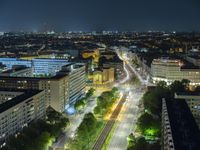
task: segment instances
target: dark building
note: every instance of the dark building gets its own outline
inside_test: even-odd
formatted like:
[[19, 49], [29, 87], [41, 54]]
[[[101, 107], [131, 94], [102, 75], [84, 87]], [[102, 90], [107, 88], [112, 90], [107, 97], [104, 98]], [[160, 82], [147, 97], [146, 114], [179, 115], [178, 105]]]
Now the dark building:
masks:
[[163, 98], [162, 105], [162, 149], [165, 150], [199, 150], [200, 148], [200, 133], [199, 129], [191, 112], [185, 100], [178, 100], [180, 99], [172, 100], [164, 100]]

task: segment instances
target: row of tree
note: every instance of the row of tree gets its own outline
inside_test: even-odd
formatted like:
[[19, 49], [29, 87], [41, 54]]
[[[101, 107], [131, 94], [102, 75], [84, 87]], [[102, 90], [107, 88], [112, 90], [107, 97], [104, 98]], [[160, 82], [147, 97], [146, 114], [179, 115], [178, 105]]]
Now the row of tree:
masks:
[[102, 93], [101, 96], [100, 95], [97, 99], [97, 105], [94, 110], [94, 114], [99, 116], [102, 117], [108, 112], [110, 111], [111, 107], [116, 101], [119, 96], [119, 92], [117, 88], [115, 86], [111, 91], [107, 91]]
[[47, 116], [46, 120], [40, 120], [33, 122], [27, 127], [26, 126], [23, 130], [17, 137], [13, 136], [12, 136], [8, 139], [7, 144], [3, 149], [4, 150], [48, 150], [48, 149], [56, 139], [62, 132], [64, 128], [68, 125], [69, 125], [69, 121], [68, 118], [67, 118], [60, 113], [50, 108], [49, 109], [47, 112]]
[[[75, 137], [72, 139], [71, 140], [67, 146], [70, 149], [82, 150], [83, 149], [90, 149], [103, 126], [103, 122], [102, 118], [98, 118], [98, 119], [94, 116], [98, 115], [99, 117], [99, 115], [103, 116], [110, 108], [116, 100], [119, 94], [118, 90], [117, 88], [113, 88], [111, 91], [107, 91], [102, 93], [97, 99], [97, 105], [94, 110], [95, 115], [92, 113], [85, 114], [84, 118], [79, 126], [76, 131]], [[93, 94], [88, 94], [89, 97], [89, 95], [91, 96]]]
[[75, 137], [72, 139], [71, 140], [68, 145], [67, 144], [68, 149], [81, 150], [86, 149], [90, 149], [94, 142], [94, 141], [100, 130], [103, 125], [103, 122], [99, 121], [95, 118], [94, 114], [90, 112], [91, 113], [85, 114], [83, 120], [79, 126], [76, 131]]

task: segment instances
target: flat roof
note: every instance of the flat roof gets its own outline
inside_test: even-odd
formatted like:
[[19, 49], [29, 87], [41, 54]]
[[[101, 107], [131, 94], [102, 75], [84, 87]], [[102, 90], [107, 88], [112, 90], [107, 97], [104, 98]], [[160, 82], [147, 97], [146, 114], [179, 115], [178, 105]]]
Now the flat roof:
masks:
[[3, 72], [0, 73], [12, 73], [23, 70], [28, 69], [30, 68], [28, 67], [24, 67], [26, 66], [22, 67], [16, 68], [14, 70], [14, 68], [7, 70]]
[[19, 79], [32, 80], [30, 79], [34, 80], [38, 80], [45, 79], [45, 80], [52, 79], [60, 79], [68, 75], [62, 74], [56, 74], [55, 76], [47, 77], [20, 77], [6, 76], [0, 76], [0, 79]]
[[175, 149], [180, 150], [196, 150], [200, 148], [200, 133], [199, 129], [191, 112], [185, 100], [182, 100], [178, 99], [176, 100], [166, 100], [167, 109], [172, 132], [173, 141], [174, 143]]
[[[0, 113], [1, 113], [7, 110], [20, 103], [33, 96], [43, 91], [41, 90], [16, 90], [14, 89], [10, 90], [12, 89], [7, 89], [7, 91], [12, 92], [12, 91], [14, 92], [18, 92], [16, 91], [21, 92], [23, 91], [24, 93], [20, 95], [15, 97], [12, 99], [1, 104], [0, 105]], [[6, 89], [2, 90], [5, 91]], [[3, 89], [0, 89], [1, 90]]]

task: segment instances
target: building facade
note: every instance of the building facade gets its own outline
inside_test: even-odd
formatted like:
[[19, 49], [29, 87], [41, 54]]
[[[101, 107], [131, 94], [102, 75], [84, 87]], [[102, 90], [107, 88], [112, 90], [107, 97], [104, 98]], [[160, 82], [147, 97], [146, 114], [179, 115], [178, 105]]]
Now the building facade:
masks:
[[0, 72], [0, 76], [7, 76], [22, 77], [32, 77], [33, 76], [32, 72], [32, 68], [27, 67], [23, 66], [18, 66], [16, 67], [16, 66], [11, 69], [5, 71], [1, 73]]
[[[12, 89], [12, 91], [4, 89], [0, 89], [1, 96], [0, 113], [0, 148], [5, 145], [6, 139], [11, 135], [15, 135], [24, 128], [24, 127], [29, 125], [32, 121], [45, 118], [46, 110], [45, 104], [46, 106], [45, 98], [45, 94], [43, 91], [37, 90], [16, 90]], [[2, 99], [7, 99], [7, 101], [2, 102]], [[10, 100], [10, 94], [12, 98]]]
[[44, 90], [46, 99], [46, 107], [50, 106], [54, 108], [57, 111], [62, 112], [65, 110], [65, 106], [68, 102], [69, 104], [69, 97], [68, 93], [69, 89], [68, 77], [65, 75], [56, 75], [56, 76], [44, 78], [26, 77], [0, 77], [0, 88], [23, 89], [27, 89]]
[[81, 63], [77, 63], [75, 64], [71, 64], [63, 66], [61, 71], [57, 74], [63, 74], [67, 75], [68, 79], [69, 93], [69, 101], [67, 105], [65, 105], [66, 108], [70, 107], [68, 106], [74, 103], [85, 93], [86, 83], [86, 69], [85, 64]]
[[62, 66], [69, 64], [68, 60], [64, 59], [59, 59], [41, 58], [37, 58], [30, 60], [25, 60], [14, 58], [0, 58], [0, 62], [5, 65], [7, 69], [13, 69], [11, 68], [15, 65], [23, 65], [27, 67], [29, 67], [33, 69], [33, 74], [35, 75], [39, 75], [54, 76], [56, 73], [57, 72], [61, 70]]
[[194, 92], [196, 93], [190, 92], [186, 92], [188, 93], [175, 93], [175, 97], [176, 99], [180, 99], [182, 100], [184, 99], [187, 103], [194, 117], [197, 121], [198, 122], [200, 122], [200, 93]]
[[194, 118], [185, 100], [180, 100], [176, 99], [168, 100], [163, 99], [162, 102], [162, 140], [161, 138], [162, 144], [162, 149], [165, 150], [186, 150], [190, 149], [191, 150], [195, 150], [199, 149], [200, 143], [200, 131]]
[[162, 59], [155, 59], [152, 61], [151, 68], [151, 76], [153, 83], [156, 83], [160, 81], [164, 81], [168, 84], [169, 84], [175, 81], [175, 80], [179, 80], [186, 79], [190, 80], [190, 84], [193, 85], [200, 85], [200, 69], [198, 68], [193, 68], [191, 69], [182, 67], [185, 65], [179, 60], [166, 59], [160, 58]]
[[99, 85], [104, 84], [113, 83], [115, 78], [114, 77], [114, 68], [103, 68], [101, 69], [97, 69], [91, 74], [93, 75], [89, 75], [89, 79], [91, 80], [93, 84], [101, 84]]

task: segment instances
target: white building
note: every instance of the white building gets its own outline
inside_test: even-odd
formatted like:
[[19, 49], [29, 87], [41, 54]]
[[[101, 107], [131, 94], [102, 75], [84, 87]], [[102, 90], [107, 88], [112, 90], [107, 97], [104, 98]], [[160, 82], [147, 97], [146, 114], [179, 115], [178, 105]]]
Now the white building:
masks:
[[16, 90], [0, 89], [0, 148], [4, 145], [5, 145], [6, 140], [10, 135], [14, 135], [16, 134], [23, 129], [23, 127], [27, 126], [34, 120], [41, 119], [45, 117], [46, 107], [45, 108], [46, 103], [45, 100], [46, 102], [44, 91], [36, 90]]
[[179, 80], [186, 79], [190, 80], [191, 85], [200, 85], [200, 70], [199, 68], [194, 66], [186, 68], [184, 63], [180, 60], [176, 59], [160, 58], [162, 59], [155, 59], [152, 61], [151, 68], [151, 77], [154, 83], [161, 81], [164, 81], [168, 83], [166, 84], [169, 84], [176, 80]]

